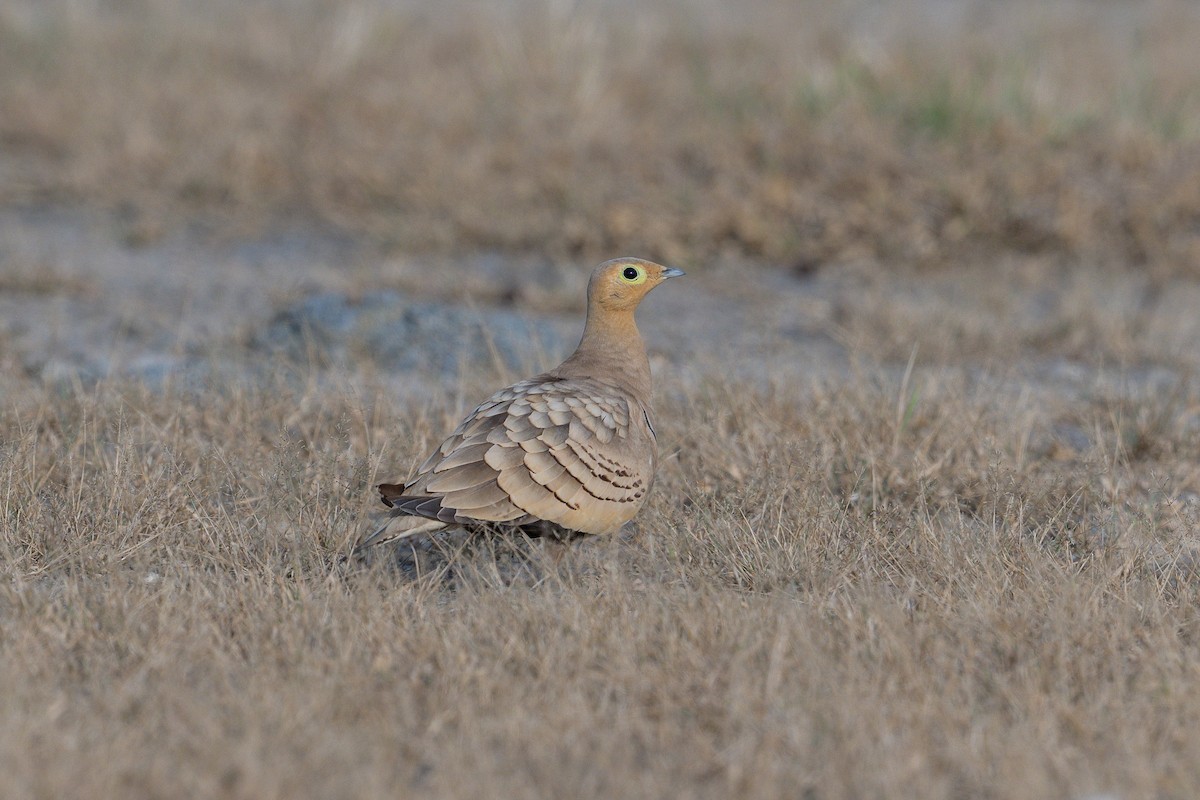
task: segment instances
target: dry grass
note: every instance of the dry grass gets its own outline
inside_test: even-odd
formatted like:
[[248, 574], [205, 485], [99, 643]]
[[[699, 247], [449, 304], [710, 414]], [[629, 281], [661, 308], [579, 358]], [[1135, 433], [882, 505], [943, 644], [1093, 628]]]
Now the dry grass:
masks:
[[[1200, 11], [1180, 0], [1143, 4], [809, 4], [762, 0], [731, 15], [718, 3], [661, 2], [611, 14], [568, 2], [448, 3], [429, 14], [408, 3], [14, 0], [0, 5], [0, 203], [117, 209], [129, 245], [215, 221], [226, 235], [277, 222], [333, 226], [393, 247], [369, 265], [298, 263], [294, 283], [209, 252], [182, 261], [165, 249], [161, 269], [192, 269], [209, 283], [163, 282], [161, 292], [205, 291], [212, 324], [187, 350], [278, 383], [156, 390], [114, 378], [88, 387], [25, 377], [21, 348], [61, 348], [57, 324], [31, 304], [74, 293], [123, 318], [177, 313], [143, 285], [154, 258], [132, 271], [92, 265], [0, 251], [0, 291], [30, 301], [32, 338], [14, 324], [0, 338], [0, 797], [653, 797], [1192, 798], [1200, 789], [1200, 400], [1196, 282], [1200, 260]], [[366, 293], [382, 285], [541, 310], [578, 303], [580, 277], [561, 265], [629, 252], [715, 266], [687, 312], [713, 319], [695, 354], [753, 363], [757, 341], [795, 368], [830, 340], [854, 367], [823, 384], [737, 386], [721, 366], [668, 360], [658, 402], [663, 461], [652, 502], [623, 536], [577, 543], [559, 560], [539, 542], [436, 540], [416, 578], [388, 559], [350, 570], [341, 558], [374, 509], [371, 483], [403, 474], [493, 380], [404, 392], [363, 353], [350, 374], [330, 358], [319, 375], [247, 348], [257, 321], [230, 320], [233, 293], [250, 305], [324, 285]], [[770, 283], [746, 258], [797, 271], [805, 281]], [[91, 346], [134, 332], [97, 323], [78, 334]], [[737, 323], [772, 327], [762, 338], [727, 338]], [[487, 267], [490, 251], [537, 254]], [[746, 313], [766, 293], [770, 314]]]
[[1147, 370], [1162, 365], [1194, 373], [1200, 366], [1200, 318], [1190, 310], [1200, 307], [1200, 283], [1184, 280], [1160, 282], [1153, 277], [1129, 271], [1094, 269], [1063, 269], [1044, 258], [1012, 258], [981, 265], [969, 265], [936, 274], [889, 274], [872, 269], [844, 269], [829, 278], [828, 302], [811, 315], [824, 331], [832, 331], [854, 351], [869, 353], [881, 361], [904, 364], [916, 346], [922, 363], [976, 363], [980, 365], [1069, 361], [1078, 364], [1119, 370]]
[[[367, 379], [360, 400], [334, 390], [228, 390], [197, 397], [110, 383], [86, 392], [29, 387], [6, 400], [1, 436], [0, 599], [0, 794], [7, 796], [255, 797], [464, 796], [549, 797], [1077, 797], [1104, 790], [1125, 798], [1194, 796], [1200, 788], [1197, 528], [1200, 446], [1194, 390], [1180, 389], [1170, 401], [1126, 392], [1082, 406], [1015, 398], [954, 373], [925, 374], [918, 368], [904, 383], [870, 373], [826, 389], [749, 393], [716, 381], [660, 393], [665, 460], [653, 501], [628, 536], [576, 546], [557, 564], [538, 548], [475, 547], [450, 556], [452, 572], [409, 581], [383, 565], [347, 575], [335, 563], [364, 517], [376, 471], [404, 470], [458, 410], [449, 398], [399, 407]], [[1086, 433], [1073, 447], [1057, 433], [1068, 422]], [[527, 564], [519, 578], [496, 569], [514, 558]]]
[[2, 258], [0, 262], [0, 293], [15, 297], [26, 296], [60, 296], [85, 295], [93, 288], [85, 278], [74, 275], [67, 275], [52, 262], [42, 261], [29, 261], [17, 258]]
[[234, 223], [299, 215], [375, 235], [407, 251], [493, 248], [583, 258], [632, 251], [686, 264], [735, 253], [805, 270], [839, 260], [935, 266], [1007, 253], [1046, 255], [1051, 262], [1108, 262], [1161, 275], [1195, 274], [1200, 258], [1200, 49], [1200, 14], [1192, 3], [1118, 4], [1058, 3], [902, 5], [892, 12], [868, 3], [816, 4], [761, 0], [733, 17], [718, 4], [659, 3], [610, 15], [581, 3], [444, 4], [433, 14], [394, 4], [343, 0], [245, 4], [147, 0], [113, 4], [19, 0], [0, 9], [0, 200], [10, 203], [80, 202], [125, 210], [133, 242], [155, 236], [198, 211]]

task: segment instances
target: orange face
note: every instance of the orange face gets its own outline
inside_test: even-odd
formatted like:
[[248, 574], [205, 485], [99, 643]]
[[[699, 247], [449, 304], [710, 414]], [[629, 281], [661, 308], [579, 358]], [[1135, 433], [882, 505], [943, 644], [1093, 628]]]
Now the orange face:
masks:
[[668, 278], [681, 276], [685, 274], [682, 270], [635, 258], [619, 258], [601, 264], [594, 271], [589, 282], [588, 291], [589, 302], [595, 302], [609, 310], [632, 310], [650, 290]]

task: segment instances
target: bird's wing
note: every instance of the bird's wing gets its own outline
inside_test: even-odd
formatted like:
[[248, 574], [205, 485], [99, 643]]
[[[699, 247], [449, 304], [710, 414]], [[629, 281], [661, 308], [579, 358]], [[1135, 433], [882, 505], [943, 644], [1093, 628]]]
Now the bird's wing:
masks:
[[614, 530], [633, 516], [648, 491], [654, 469], [654, 445], [644, 408], [621, 390], [598, 381], [542, 377], [523, 381], [497, 393], [475, 409], [420, 467], [417, 476], [403, 486], [384, 484], [380, 488], [383, 501], [395, 509], [394, 513], [421, 516], [447, 523], [500, 522], [523, 524], [541, 519], [578, 531], [598, 533]]

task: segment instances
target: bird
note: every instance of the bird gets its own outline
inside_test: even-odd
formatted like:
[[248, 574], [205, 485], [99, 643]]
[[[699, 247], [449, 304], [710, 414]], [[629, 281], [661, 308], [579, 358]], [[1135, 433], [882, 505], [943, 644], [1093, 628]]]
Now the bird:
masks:
[[586, 316], [582, 337], [575, 351], [555, 368], [497, 391], [477, 406], [425, 460], [407, 482], [378, 484], [381, 501], [389, 508], [387, 521], [355, 543], [356, 554], [376, 545], [445, 528], [550, 530], [563, 539], [579, 534], [611, 534], [633, 519], [647, 499], [657, 467], [657, 444], [651, 409], [652, 378], [648, 357], [634, 317], [641, 300], [663, 281], [686, 274], [682, 270], [635, 258], [617, 258], [595, 266], [588, 282]]

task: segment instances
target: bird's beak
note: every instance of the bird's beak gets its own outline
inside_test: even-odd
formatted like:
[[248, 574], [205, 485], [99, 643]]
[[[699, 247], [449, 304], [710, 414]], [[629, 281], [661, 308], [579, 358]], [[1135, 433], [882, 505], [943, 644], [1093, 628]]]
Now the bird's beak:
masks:
[[665, 278], [680, 277], [686, 275], [685, 271], [675, 268], [668, 267], [663, 270], [662, 275]]

